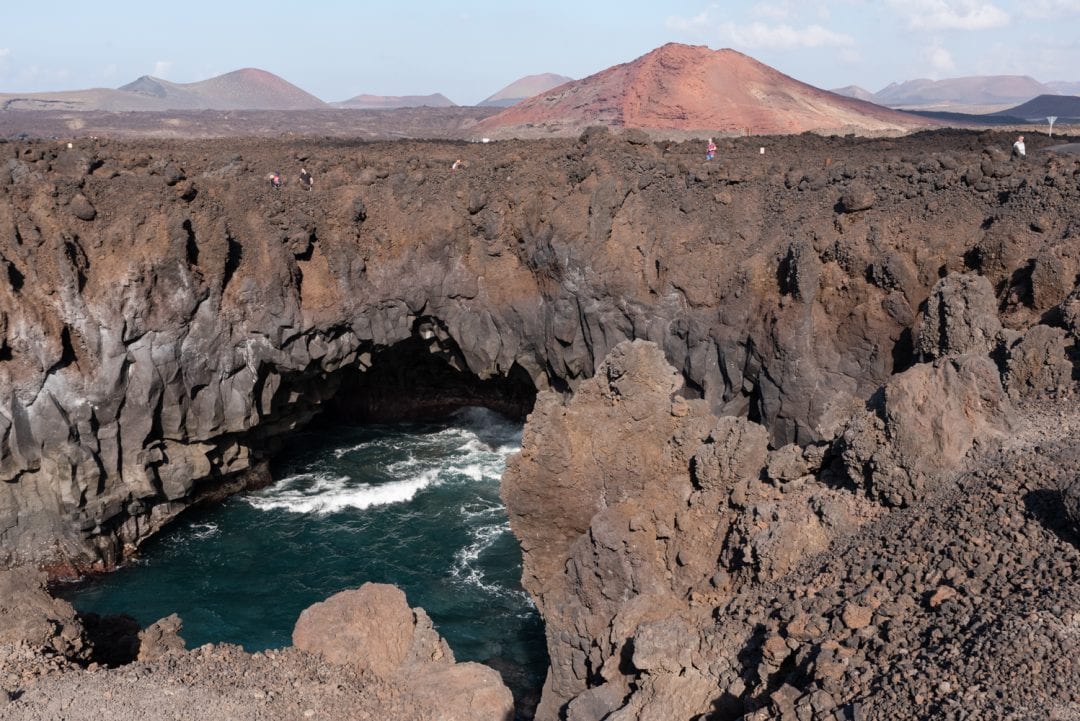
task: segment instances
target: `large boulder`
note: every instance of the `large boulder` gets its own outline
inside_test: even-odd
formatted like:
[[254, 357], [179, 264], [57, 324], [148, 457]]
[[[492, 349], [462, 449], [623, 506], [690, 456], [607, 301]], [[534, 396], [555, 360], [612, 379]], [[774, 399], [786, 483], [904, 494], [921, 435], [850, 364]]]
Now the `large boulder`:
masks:
[[446, 721], [509, 721], [513, 716], [513, 697], [495, 670], [476, 663], [456, 664], [450, 648], [434, 629], [431, 620], [421, 608], [409, 608], [404, 592], [392, 585], [368, 583], [358, 589], [343, 591], [301, 612], [293, 633], [293, 644], [299, 649], [319, 654], [331, 663], [347, 665], [401, 685], [411, 707], [422, 710], [425, 718], [437, 718]]
[[1008, 348], [1005, 378], [1010, 396], [1015, 399], [1031, 397], [1054, 397], [1068, 393], [1074, 386], [1073, 375], [1074, 369], [1067, 353], [1067, 347], [1071, 341], [1066, 330], [1040, 324], [1028, 329], [1023, 336]]
[[1002, 326], [997, 314], [997, 304], [992, 287], [987, 279], [981, 275], [953, 273], [940, 280], [934, 287], [926, 304], [926, 310], [919, 320], [916, 351], [925, 359], [929, 359], [973, 353], [988, 353], [994, 346]]
[[867, 490], [871, 496], [888, 505], [901, 506], [912, 504], [932, 492], [952, 472], [956, 470], [974, 444], [1001, 436], [1013, 425], [1012, 409], [993, 361], [985, 355], [967, 355], [940, 360], [932, 364], [920, 364], [892, 378], [883, 388], [872, 409], [853, 418], [833, 447], [851, 481]]
[[454, 663], [454, 657], [446, 643], [434, 632], [430, 619], [423, 610], [410, 608], [402, 591], [393, 585], [366, 583], [358, 589], [343, 591], [302, 611], [293, 631], [293, 643], [297, 648], [321, 655], [332, 663], [353, 665], [386, 678], [392, 677], [403, 666], [424, 662]]

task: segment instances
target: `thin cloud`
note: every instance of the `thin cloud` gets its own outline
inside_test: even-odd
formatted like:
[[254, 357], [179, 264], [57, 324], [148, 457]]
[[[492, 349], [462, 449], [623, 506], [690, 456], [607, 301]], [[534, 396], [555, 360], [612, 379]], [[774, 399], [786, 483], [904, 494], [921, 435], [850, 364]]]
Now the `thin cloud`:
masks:
[[1053, 19], [1066, 17], [1070, 15], [1080, 14], [1080, 0], [1029, 0], [1021, 6], [1021, 12], [1027, 17], [1037, 19]]
[[152, 76], [163, 79], [165, 79], [171, 69], [173, 61], [159, 60], [155, 63]]
[[976, 0], [887, 0], [887, 4], [906, 19], [908, 28], [914, 30], [984, 30], [1006, 26], [1011, 20], [1010, 15], [995, 4]]
[[707, 30], [711, 25], [707, 10], [695, 16], [688, 18], [673, 16], [667, 18], [665, 24], [667, 28], [675, 31], [691, 33], [698, 33]]
[[791, 9], [788, 3], [781, 3], [761, 2], [754, 5], [750, 10], [750, 14], [759, 17], [768, 18], [774, 20], [787, 20], [791, 15]]
[[923, 52], [924, 57], [936, 73], [944, 74], [949, 73], [955, 70], [956, 66], [955, 62], [950, 52], [940, 45], [936, 44], [935, 45], [924, 47]]
[[719, 25], [718, 30], [723, 38], [734, 45], [756, 49], [789, 50], [804, 48], [835, 47], [855, 46], [855, 40], [850, 35], [835, 32], [816, 24], [799, 28], [787, 24], [771, 25], [759, 22], [742, 25], [728, 22]]

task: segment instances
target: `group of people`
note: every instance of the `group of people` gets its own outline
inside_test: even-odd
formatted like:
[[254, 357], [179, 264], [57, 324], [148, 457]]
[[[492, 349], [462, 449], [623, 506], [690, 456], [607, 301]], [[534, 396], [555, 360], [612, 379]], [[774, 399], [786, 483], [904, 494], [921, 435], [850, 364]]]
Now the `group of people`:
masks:
[[[299, 174], [299, 179], [301, 187], [306, 190], [310, 191], [313, 186], [313, 178], [309, 171], [302, 167]], [[277, 189], [281, 189], [283, 182], [280, 172], [275, 171], [266, 176], [272, 188]]]

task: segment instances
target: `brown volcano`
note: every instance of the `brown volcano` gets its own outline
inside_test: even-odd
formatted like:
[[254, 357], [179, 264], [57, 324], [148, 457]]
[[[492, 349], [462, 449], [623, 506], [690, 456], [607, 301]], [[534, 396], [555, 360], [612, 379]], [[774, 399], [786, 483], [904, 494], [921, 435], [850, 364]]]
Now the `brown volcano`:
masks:
[[482, 122], [477, 128], [494, 137], [569, 134], [595, 124], [629, 128], [759, 134], [798, 133], [806, 131], [867, 132], [905, 131], [927, 126], [927, 120], [819, 89], [793, 79], [745, 55], [730, 49], [713, 51], [707, 47], [669, 43], [629, 63], [618, 65], [518, 104]]

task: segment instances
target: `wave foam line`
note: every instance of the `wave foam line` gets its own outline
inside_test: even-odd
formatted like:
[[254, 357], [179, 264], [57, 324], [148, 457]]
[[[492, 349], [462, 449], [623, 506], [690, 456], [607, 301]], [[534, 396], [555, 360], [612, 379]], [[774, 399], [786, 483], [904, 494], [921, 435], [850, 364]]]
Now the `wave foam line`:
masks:
[[260, 510], [282, 510], [293, 513], [325, 515], [342, 511], [349, 508], [363, 510], [371, 507], [411, 501], [419, 491], [433, 484], [437, 478], [437, 471], [428, 471], [414, 478], [375, 485], [367, 484], [350, 485], [347, 477], [315, 476], [315, 483], [306, 483], [312, 478], [312, 474], [303, 474], [283, 480], [279, 485], [262, 494], [247, 496], [247, 503]]

